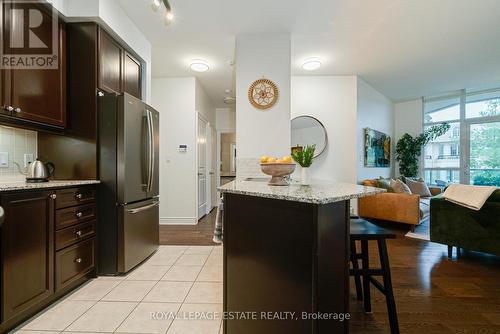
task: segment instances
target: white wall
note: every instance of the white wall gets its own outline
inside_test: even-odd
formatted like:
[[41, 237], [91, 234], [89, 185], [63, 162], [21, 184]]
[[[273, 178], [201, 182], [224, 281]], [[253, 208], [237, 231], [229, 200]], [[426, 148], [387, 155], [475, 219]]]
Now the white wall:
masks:
[[228, 108], [220, 108], [216, 109], [216, 128], [218, 131], [225, 132], [235, 132], [236, 130], [236, 112], [234, 109]]
[[119, 5], [116, 0], [56, 0], [52, 2], [54, 7], [70, 21], [95, 21], [108, 28], [107, 30], [116, 38], [127, 45], [140, 57], [144, 60], [146, 64], [145, 75], [143, 79], [143, 95], [147, 103], [151, 103], [151, 44]]
[[[394, 151], [395, 147], [394, 128], [394, 106], [393, 102], [380, 93], [362, 79], [358, 77], [357, 83], [357, 181], [360, 182], [366, 179], [377, 178], [381, 176], [386, 178], [394, 175]], [[372, 168], [364, 166], [364, 129], [368, 127], [384, 133], [391, 137], [391, 162], [389, 168]]]
[[195, 93], [195, 107], [196, 111], [200, 113], [208, 122], [212, 127], [216, 128], [216, 111], [214, 105], [212, 101], [207, 94], [205, 90], [198, 80], [196, 80]]
[[[418, 99], [409, 101], [395, 104], [395, 113], [394, 117], [395, 129], [395, 136], [394, 146], [397, 142], [405, 133], [407, 133], [415, 137], [421, 134], [423, 130], [423, 126], [422, 111], [423, 110], [422, 99]], [[395, 164], [395, 173], [398, 177], [399, 173], [399, 170], [397, 162]]]
[[[197, 224], [197, 194], [196, 123], [197, 117], [195, 107], [195, 78], [190, 78], [156, 78], [152, 80], [152, 106], [159, 111], [160, 117], [160, 224]], [[187, 153], [179, 153], [179, 147], [182, 143], [188, 145]]]
[[[257, 159], [263, 154], [278, 156], [286, 155], [290, 150], [290, 91], [291, 69], [291, 47], [290, 34], [267, 34], [265, 35], [238, 35], [236, 39], [236, 127], [238, 151], [238, 159]], [[253, 107], [248, 100], [248, 89], [254, 81], [263, 77], [275, 82], [279, 89], [280, 95], [278, 102], [273, 108], [266, 110], [259, 110]]]
[[311, 178], [353, 183], [356, 182], [356, 140], [357, 118], [356, 111], [357, 105], [357, 81], [355, 76], [292, 76], [291, 118], [306, 115], [315, 117], [325, 126], [328, 136], [328, 146], [323, 154], [316, 159], [311, 168]]

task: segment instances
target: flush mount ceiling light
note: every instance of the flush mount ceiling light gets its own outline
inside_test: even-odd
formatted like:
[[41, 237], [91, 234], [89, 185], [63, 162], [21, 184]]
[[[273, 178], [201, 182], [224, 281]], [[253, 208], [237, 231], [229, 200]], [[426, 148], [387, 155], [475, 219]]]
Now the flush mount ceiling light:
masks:
[[193, 60], [192, 60], [190, 64], [190, 68], [192, 71], [199, 72], [205, 72], [209, 70], [209, 66], [207, 62], [203, 60], [197, 59]]
[[165, 17], [165, 24], [169, 26], [172, 22], [174, 18], [171, 7], [168, 0], [152, 0], [152, 7], [154, 11], [158, 11], [160, 8], [162, 3], [164, 5], [166, 10]]
[[304, 61], [302, 65], [302, 69], [308, 71], [312, 71], [316, 70], [320, 68], [322, 64], [320, 59], [315, 57], [311, 58], [309, 58]]

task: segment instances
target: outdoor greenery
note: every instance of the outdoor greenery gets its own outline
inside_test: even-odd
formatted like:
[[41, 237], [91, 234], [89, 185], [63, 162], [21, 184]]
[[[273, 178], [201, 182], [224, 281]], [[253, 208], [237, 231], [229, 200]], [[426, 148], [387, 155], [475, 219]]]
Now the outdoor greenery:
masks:
[[[489, 185], [500, 186], [500, 128], [497, 121], [494, 123], [484, 123], [471, 126], [470, 141], [470, 158], [471, 178], [473, 184], [478, 185]], [[500, 114], [500, 99], [493, 99], [486, 102], [486, 109], [479, 114], [484, 117], [493, 116]]]
[[427, 143], [446, 133], [450, 129], [450, 125], [447, 123], [443, 123], [431, 127], [415, 138], [406, 133], [398, 140], [396, 147], [396, 159], [399, 164], [399, 171], [402, 176], [409, 177], [416, 177], [419, 169], [418, 164], [418, 160], [421, 155], [422, 149]]
[[295, 152], [292, 152], [292, 158], [302, 167], [310, 167], [312, 164], [315, 151], [316, 145], [308, 145], [303, 149], [299, 151]]

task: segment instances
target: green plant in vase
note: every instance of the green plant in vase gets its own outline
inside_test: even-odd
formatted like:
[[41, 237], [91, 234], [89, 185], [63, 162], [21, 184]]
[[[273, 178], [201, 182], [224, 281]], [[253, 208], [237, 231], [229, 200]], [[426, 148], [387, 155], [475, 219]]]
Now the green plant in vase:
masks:
[[301, 167], [301, 185], [309, 185], [309, 167], [313, 164], [314, 156], [316, 145], [308, 145], [301, 150], [295, 151], [291, 153], [292, 157]]
[[421, 155], [423, 146], [427, 145], [430, 141], [435, 139], [446, 133], [450, 129], [450, 125], [446, 122], [441, 124], [432, 126], [415, 138], [406, 133], [398, 140], [396, 147], [396, 159], [399, 164], [399, 171], [402, 176], [407, 177], [417, 177], [419, 169], [418, 164], [418, 160]]

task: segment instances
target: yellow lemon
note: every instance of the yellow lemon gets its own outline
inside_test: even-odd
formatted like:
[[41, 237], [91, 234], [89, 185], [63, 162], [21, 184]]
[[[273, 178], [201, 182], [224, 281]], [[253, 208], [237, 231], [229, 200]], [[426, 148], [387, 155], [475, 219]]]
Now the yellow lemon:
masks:
[[279, 164], [285, 163], [285, 161], [281, 159], [277, 159], [276, 162], [277, 163], [281, 163]]
[[293, 161], [292, 157], [290, 156], [285, 156], [281, 159], [287, 163], [292, 163]]
[[267, 159], [267, 163], [275, 163], [276, 162], [276, 158], [270, 157]]
[[260, 162], [263, 163], [267, 163], [267, 162], [269, 158], [270, 157], [264, 156], [263, 155], [260, 159]]

